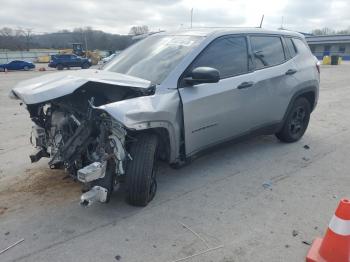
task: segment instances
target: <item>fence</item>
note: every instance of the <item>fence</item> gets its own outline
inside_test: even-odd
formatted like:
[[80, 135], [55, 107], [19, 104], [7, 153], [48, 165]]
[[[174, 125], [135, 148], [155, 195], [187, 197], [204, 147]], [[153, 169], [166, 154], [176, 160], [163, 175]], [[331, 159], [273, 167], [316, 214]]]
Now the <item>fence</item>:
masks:
[[40, 50], [20, 51], [1, 51], [0, 54], [0, 64], [9, 62], [13, 60], [24, 60], [34, 62], [38, 61], [38, 57], [50, 55], [54, 55], [60, 52], [58, 51], [60, 50], [53, 50], [49, 49], [51, 50]]

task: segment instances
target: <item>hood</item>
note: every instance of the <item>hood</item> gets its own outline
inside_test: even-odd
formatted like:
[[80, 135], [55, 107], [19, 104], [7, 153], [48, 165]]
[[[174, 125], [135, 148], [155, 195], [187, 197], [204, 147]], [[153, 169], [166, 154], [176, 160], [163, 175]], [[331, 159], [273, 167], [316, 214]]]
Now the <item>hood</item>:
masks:
[[143, 89], [147, 89], [152, 86], [150, 81], [135, 77], [126, 75], [103, 70], [89, 69], [84, 70], [68, 71], [63, 72], [48, 74], [18, 83], [12, 90], [11, 92], [26, 104], [34, 104], [44, 102], [70, 94], [74, 92], [74, 91], [88, 82], [104, 83], [118, 86], [128, 86]]

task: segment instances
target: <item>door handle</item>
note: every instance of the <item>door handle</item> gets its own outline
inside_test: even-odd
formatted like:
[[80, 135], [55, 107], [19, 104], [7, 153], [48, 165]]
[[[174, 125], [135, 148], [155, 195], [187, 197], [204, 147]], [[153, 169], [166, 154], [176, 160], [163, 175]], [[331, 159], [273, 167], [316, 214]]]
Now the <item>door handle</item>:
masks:
[[292, 75], [296, 73], [298, 71], [294, 69], [290, 69], [288, 70], [287, 70], [285, 74], [288, 75]]
[[242, 82], [239, 86], [238, 84], [237, 89], [242, 89], [250, 87], [254, 85], [254, 82], [250, 81], [248, 82]]

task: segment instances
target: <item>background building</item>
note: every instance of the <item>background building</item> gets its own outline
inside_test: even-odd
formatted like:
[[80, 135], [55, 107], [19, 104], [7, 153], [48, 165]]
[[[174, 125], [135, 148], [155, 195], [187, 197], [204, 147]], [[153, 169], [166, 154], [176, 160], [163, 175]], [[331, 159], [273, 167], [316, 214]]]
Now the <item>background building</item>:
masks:
[[312, 52], [318, 59], [322, 59], [324, 56], [337, 55], [341, 56], [343, 60], [350, 60], [350, 35], [336, 35], [314, 36], [310, 36], [306, 35], [305, 37], [309, 45]]

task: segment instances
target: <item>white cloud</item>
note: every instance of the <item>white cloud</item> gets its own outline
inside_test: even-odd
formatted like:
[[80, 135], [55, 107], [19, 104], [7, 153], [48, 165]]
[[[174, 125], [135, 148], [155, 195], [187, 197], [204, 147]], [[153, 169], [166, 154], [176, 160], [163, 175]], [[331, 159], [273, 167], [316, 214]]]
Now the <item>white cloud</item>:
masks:
[[194, 7], [193, 26], [258, 26], [262, 15], [265, 14], [263, 27], [270, 28], [279, 28], [283, 15], [284, 27], [295, 30], [308, 32], [316, 28], [328, 27], [336, 29], [346, 29], [350, 23], [350, 1], [346, 0], [237, 0], [108, 0], [101, 1], [93, 0], [0, 0], [0, 26], [5, 26], [31, 28], [38, 32], [50, 32], [63, 29], [70, 29], [87, 26], [113, 33], [127, 33], [132, 25], [147, 25], [153, 30], [172, 30], [181, 27], [188, 27], [190, 22], [190, 9]]

